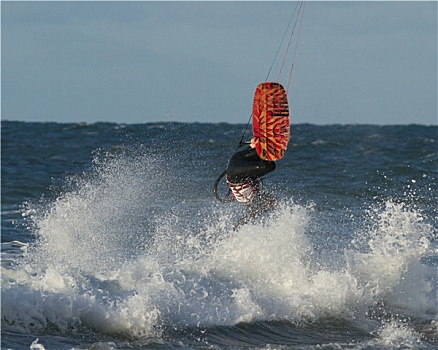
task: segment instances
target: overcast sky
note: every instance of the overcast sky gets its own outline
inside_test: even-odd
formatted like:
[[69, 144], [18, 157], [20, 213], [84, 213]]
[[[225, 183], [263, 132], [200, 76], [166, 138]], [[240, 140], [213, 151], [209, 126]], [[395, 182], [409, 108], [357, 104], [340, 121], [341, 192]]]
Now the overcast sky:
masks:
[[[137, 123], [162, 121], [246, 123], [251, 112], [252, 99], [256, 85], [265, 79], [296, 4], [292, 2], [69, 2], [9, 2], [1, 1], [1, 68], [2, 120], [77, 122], [108, 121], [122, 123]], [[437, 124], [437, 2], [322, 2], [306, 1], [291, 85], [288, 94], [291, 111], [291, 123], [333, 124]], [[276, 81], [285, 50], [284, 45], [268, 80]], [[289, 66], [279, 80], [287, 86]]]

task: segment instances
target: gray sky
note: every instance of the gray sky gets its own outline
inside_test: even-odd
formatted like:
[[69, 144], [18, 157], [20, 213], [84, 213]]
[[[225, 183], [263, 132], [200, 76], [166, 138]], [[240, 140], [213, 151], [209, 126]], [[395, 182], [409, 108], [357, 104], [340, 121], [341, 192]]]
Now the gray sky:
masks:
[[[9, 2], [1, 1], [1, 41], [2, 119], [9, 120], [75, 122], [106, 121], [124, 123], [139, 123], [157, 121], [210, 122], [246, 123], [250, 115], [253, 95], [256, 85], [264, 80], [297, 3], [289, 2]], [[437, 2], [324, 2], [306, 1], [305, 8], [291, 86], [288, 93], [291, 112], [291, 123], [339, 124], [437, 124]], [[286, 48], [284, 44], [268, 80], [276, 81]], [[288, 66], [279, 81], [286, 86], [289, 72]]]

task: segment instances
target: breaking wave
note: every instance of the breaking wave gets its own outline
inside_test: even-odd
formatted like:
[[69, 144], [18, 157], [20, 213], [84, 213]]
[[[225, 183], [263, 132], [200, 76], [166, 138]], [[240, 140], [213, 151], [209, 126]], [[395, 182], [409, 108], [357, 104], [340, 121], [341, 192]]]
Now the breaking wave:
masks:
[[419, 261], [430, 250], [429, 241], [434, 231], [418, 211], [390, 200], [370, 208], [362, 214], [343, 250], [330, 252], [326, 240], [318, 239], [317, 225], [313, 225], [319, 215], [312, 204], [304, 205], [295, 203], [293, 199], [284, 199], [277, 209], [258, 222], [245, 225], [234, 233], [229, 228], [234, 218], [229, 210], [221, 209], [210, 203], [207, 211], [203, 201], [187, 220], [187, 204], [171, 200], [168, 192], [175, 191], [175, 183], [164, 162], [145, 153], [138, 152], [134, 155], [96, 155], [91, 172], [68, 179], [68, 188], [56, 194], [55, 198], [26, 206], [24, 213], [37, 240], [32, 245], [17, 245], [15, 251], [23, 255], [17, 264], [2, 268], [2, 328], [8, 331], [34, 333], [43, 331], [72, 332], [87, 328], [106, 334], [115, 334], [132, 339], [154, 339], [158, 341], [187, 328], [199, 329], [271, 321], [281, 321], [295, 327], [305, 327], [320, 322], [347, 320], [345, 327], [356, 327], [367, 333], [376, 335], [367, 344], [374, 346], [415, 343], [420, 345], [425, 332], [437, 337], [436, 316], [436, 270]]

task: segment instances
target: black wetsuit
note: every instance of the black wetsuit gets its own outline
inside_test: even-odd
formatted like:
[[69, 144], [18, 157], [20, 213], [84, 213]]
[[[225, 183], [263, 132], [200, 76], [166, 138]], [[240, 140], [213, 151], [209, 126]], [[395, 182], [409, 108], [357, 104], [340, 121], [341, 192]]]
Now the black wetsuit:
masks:
[[227, 180], [232, 183], [241, 183], [249, 180], [253, 180], [267, 174], [275, 169], [276, 165], [274, 161], [267, 161], [263, 160], [258, 156], [255, 148], [249, 147], [245, 149], [237, 152], [230, 158], [227, 169]]
[[276, 169], [276, 163], [273, 161], [267, 161], [263, 160], [258, 156], [255, 148], [249, 148], [237, 152], [230, 158], [226, 173], [227, 181], [234, 184], [241, 184], [247, 182], [253, 183], [257, 190], [255, 195], [247, 206], [247, 214], [234, 226], [234, 230], [241, 225], [250, 221], [256, 218], [266, 211], [273, 208], [277, 205], [276, 199], [270, 194], [259, 189], [259, 185], [256, 184], [260, 177]]

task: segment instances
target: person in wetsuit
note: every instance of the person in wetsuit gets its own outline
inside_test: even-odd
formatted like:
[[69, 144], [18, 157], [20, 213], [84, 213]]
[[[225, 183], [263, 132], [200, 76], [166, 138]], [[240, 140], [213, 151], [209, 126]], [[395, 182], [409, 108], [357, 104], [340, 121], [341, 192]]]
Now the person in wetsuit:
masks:
[[276, 199], [270, 194], [262, 190], [262, 186], [260, 178], [268, 173], [276, 169], [276, 163], [273, 161], [266, 161], [261, 159], [257, 154], [255, 146], [256, 139], [253, 138], [249, 147], [243, 150], [238, 151], [230, 158], [226, 172], [226, 183], [233, 193], [233, 198], [247, 207], [247, 214], [235, 227], [259, 216], [264, 212], [275, 207], [277, 203]]

